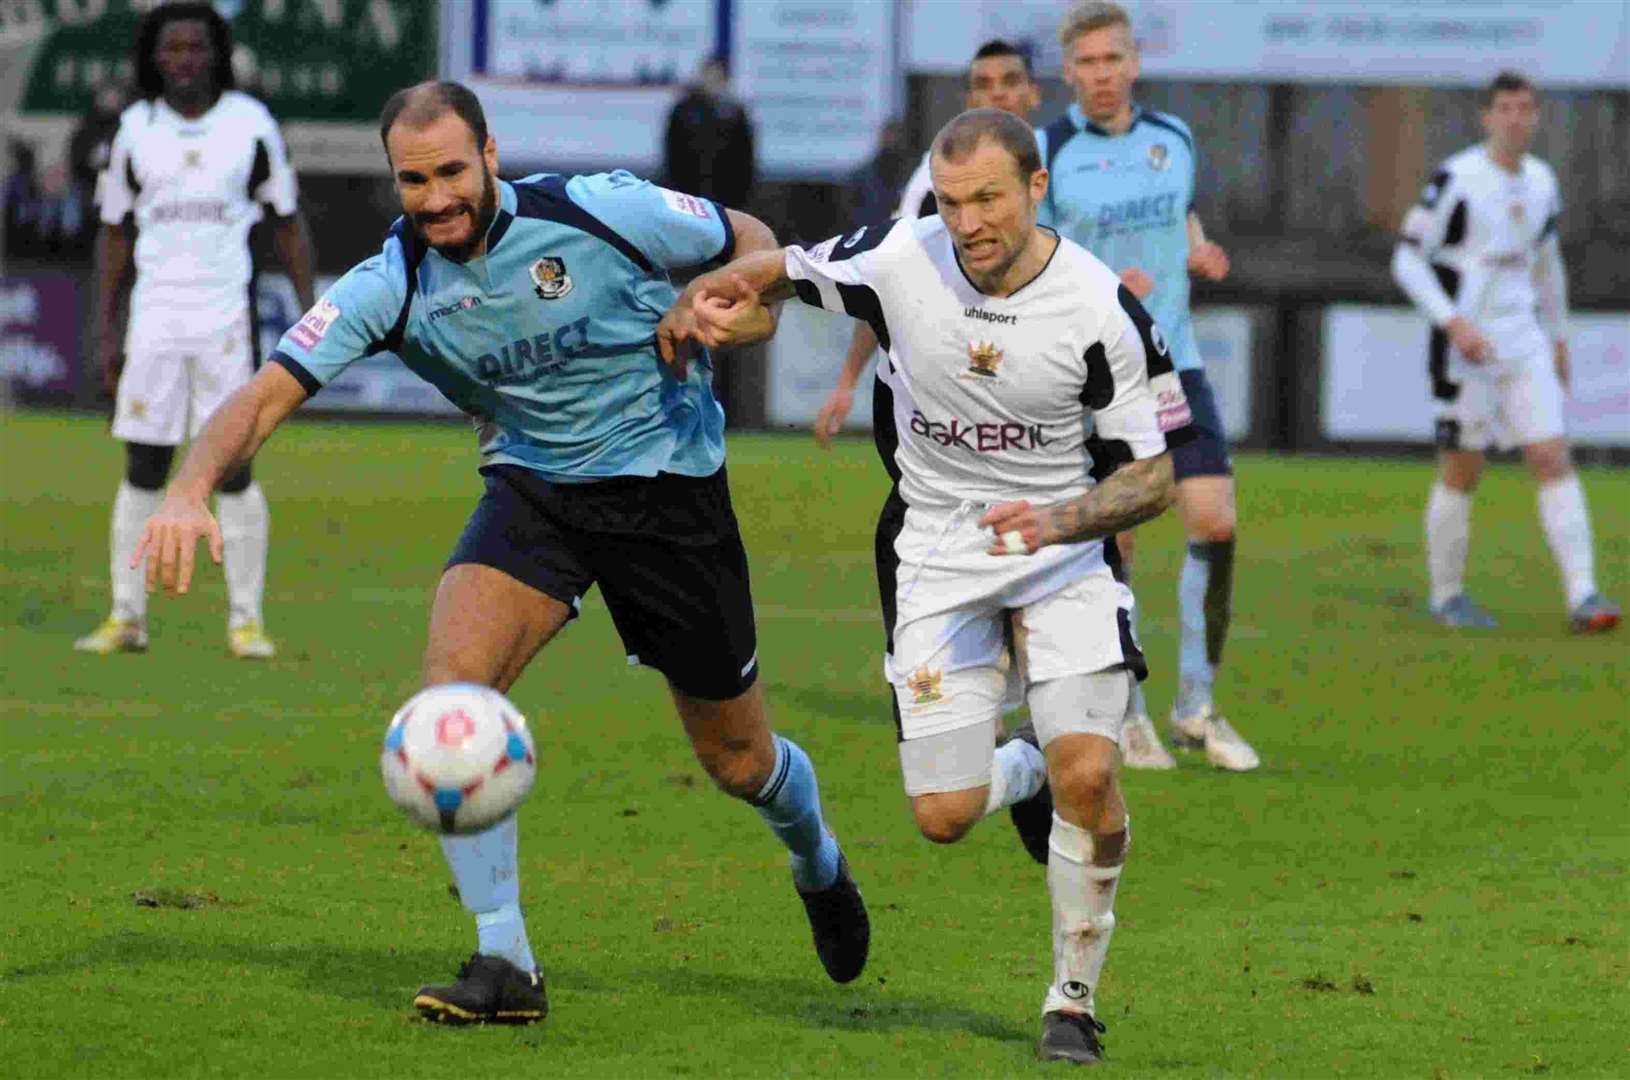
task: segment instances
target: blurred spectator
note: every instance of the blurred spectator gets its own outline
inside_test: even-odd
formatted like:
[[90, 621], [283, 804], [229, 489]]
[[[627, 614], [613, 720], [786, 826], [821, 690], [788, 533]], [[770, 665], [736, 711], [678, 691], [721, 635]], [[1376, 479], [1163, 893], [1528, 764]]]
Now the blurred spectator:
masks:
[[696, 80], [676, 103], [669, 116], [665, 141], [665, 183], [672, 189], [712, 199], [725, 206], [744, 207], [749, 205], [755, 178], [753, 129], [744, 107], [731, 93], [727, 71], [721, 59], [712, 58], [703, 63]]
[[848, 220], [859, 223], [886, 221], [894, 214], [899, 198], [899, 193], [917, 162], [908, 152], [905, 143], [905, 126], [897, 119], [886, 122], [880, 130], [878, 148], [873, 158], [851, 175], [846, 187]]
[[94, 205], [97, 179], [109, 160], [111, 146], [125, 101], [122, 88], [109, 82], [96, 90], [91, 107], [81, 119], [69, 140], [67, 153], [70, 179], [81, 225], [76, 231], [80, 245], [87, 248], [94, 233], [95, 215], [91, 212]]
[[8, 141], [3, 198], [4, 216], [4, 249], [14, 258], [38, 255], [40, 243], [41, 196], [36, 153], [32, 145], [19, 139]]

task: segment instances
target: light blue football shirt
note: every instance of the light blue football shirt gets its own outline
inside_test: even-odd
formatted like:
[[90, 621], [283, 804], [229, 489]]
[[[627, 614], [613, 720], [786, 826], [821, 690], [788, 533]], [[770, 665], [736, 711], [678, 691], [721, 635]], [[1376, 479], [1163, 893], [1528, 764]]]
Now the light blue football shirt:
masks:
[[282, 338], [273, 356], [313, 394], [365, 354], [392, 352], [476, 421], [483, 464], [521, 465], [557, 482], [580, 482], [625, 475], [652, 476], [664, 471], [694, 477], [710, 476], [724, 464], [723, 413], [711, 390], [711, 358], [697, 356], [683, 382], [661, 361], [654, 342], [657, 323], [678, 295], [666, 271], [730, 257], [736, 241], [723, 208], [708, 200], [663, 189], [623, 171], [585, 176], [535, 175], [513, 183], [499, 181], [499, 210], [489, 230], [485, 255], [460, 264], [425, 246], [405, 219], [395, 222], [379, 254], [354, 267]]
[[1041, 206], [1038, 219], [1083, 246], [1117, 272], [1133, 267], [1147, 273], [1155, 283], [1154, 292], [1142, 301], [1169, 341], [1176, 369], [1204, 369], [1191, 325], [1187, 219], [1195, 194], [1196, 160], [1192, 134], [1185, 123], [1171, 115], [1134, 107], [1132, 126], [1125, 134], [1113, 135], [1089, 121], [1078, 104], [1072, 104], [1065, 115], [1036, 133], [1043, 161], [1052, 173], [1049, 191]]

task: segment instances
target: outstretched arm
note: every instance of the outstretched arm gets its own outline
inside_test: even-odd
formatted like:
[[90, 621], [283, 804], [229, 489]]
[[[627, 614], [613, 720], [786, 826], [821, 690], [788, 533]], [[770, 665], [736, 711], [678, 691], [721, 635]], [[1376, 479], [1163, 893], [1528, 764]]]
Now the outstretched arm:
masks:
[[249, 461], [274, 430], [308, 395], [300, 383], [281, 363], [265, 366], [250, 382], [229, 397], [213, 415], [193, 444], [176, 478], [170, 484], [161, 508], [149, 519], [129, 565], [134, 567], [146, 561], [149, 589], [161, 583], [166, 590], [183, 595], [190, 588], [197, 540], [207, 536], [212, 559], [221, 562], [223, 541], [219, 526], [207, 508], [207, 499], [220, 481]]

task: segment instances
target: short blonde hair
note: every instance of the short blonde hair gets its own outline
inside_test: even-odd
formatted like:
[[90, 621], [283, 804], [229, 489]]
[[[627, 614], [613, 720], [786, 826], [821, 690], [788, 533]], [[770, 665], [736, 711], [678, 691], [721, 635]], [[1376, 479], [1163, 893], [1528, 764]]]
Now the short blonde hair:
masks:
[[1110, 0], [1087, 0], [1074, 6], [1065, 17], [1058, 30], [1058, 39], [1062, 47], [1068, 50], [1076, 39], [1084, 34], [1107, 27], [1118, 26], [1126, 28], [1129, 38], [1131, 34], [1131, 20], [1125, 9]]

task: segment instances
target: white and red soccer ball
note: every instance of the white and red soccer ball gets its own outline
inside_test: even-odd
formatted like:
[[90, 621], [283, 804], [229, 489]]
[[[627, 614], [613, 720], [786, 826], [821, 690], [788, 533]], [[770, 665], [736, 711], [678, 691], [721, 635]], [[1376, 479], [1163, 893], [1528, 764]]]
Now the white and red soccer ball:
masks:
[[383, 781], [392, 800], [415, 822], [434, 832], [461, 834], [479, 832], [495, 824], [518, 808], [532, 787], [536, 772], [535, 747], [523, 716], [507, 698], [489, 687], [457, 683], [430, 687], [415, 695], [396, 713], [386, 731], [380, 758]]

